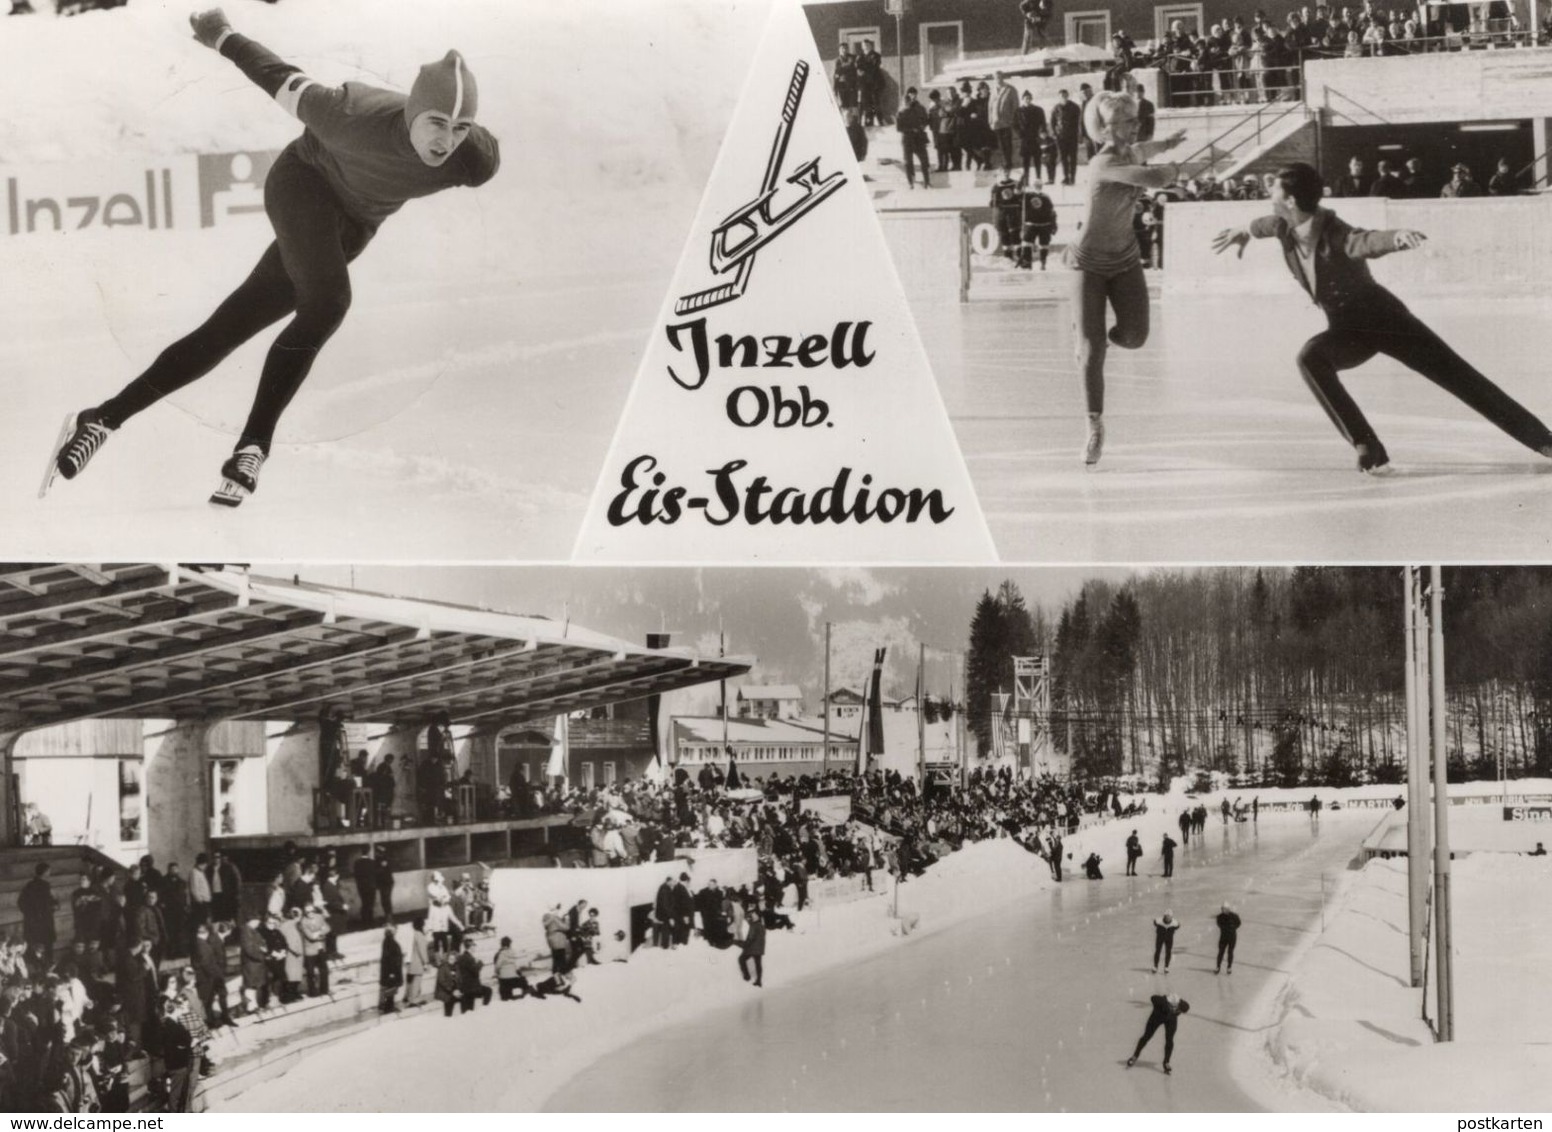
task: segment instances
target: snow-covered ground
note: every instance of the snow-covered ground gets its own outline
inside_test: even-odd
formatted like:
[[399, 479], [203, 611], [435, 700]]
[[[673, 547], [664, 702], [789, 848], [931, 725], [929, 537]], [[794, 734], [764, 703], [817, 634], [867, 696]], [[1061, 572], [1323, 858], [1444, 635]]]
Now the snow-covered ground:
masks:
[[[1280, 1001], [1280, 1023], [1266, 1036], [1260, 1050], [1282, 1081], [1361, 1111], [1552, 1111], [1552, 978], [1547, 969], [1548, 941], [1552, 928], [1552, 859], [1485, 853], [1454, 863], [1452, 877], [1455, 941], [1455, 1042], [1436, 1044], [1422, 1014], [1424, 990], [1409, 987], [1406, 862], [1376, 860], [1357, 873], [1328, 918], [1328, 927], [1306, 951]], [[1429, 1017], [1437, 1017], [1434, 986], [1427, 987]]]
[[[203, 502], [245, 413], [270, 332], [114, 436], [87, 474], [40, 504], [33, 497], [62, 417], [116, 392], [171, 340], [193, 328], [246, 273], [271, 238], [267, 221], [255, 212], [200, 228], [191, 172], [179, 184], [176, 230], [124, 227], [13, 234], [0, 207], [6, 261], [0, 317], [0, 365], [11, 378], [0, 440], [0, 525], [11, 557], [147, 556], [243, 560], [278, 557], [350, 560], [562, 558], [566, 556], [769, 8], [759, 0], [711, 4], [682, 0], [582, 0], [564, 5], [498, 0], [321, 0], [276, 4], [234, 0], [224, 6], [233, 23], [325, 83], [356, 79], [406, 90], [420, 64], [458, 46], [480, 82], [480, 118], [502, 142], [503, 169], [489, 185], [411, 202], [387, 223], [353, 270], [354, 305], [283, 422], [261, 492], [234, 515], [212, 515]], [[207, 155], [279, 150], [300, 128], [228, 62], [193, 42], [185, 21], [195, 2], [138, 2], [65, 20], [45, 15], [7, 20], [0, 47], [0, 191], [14, 179], [24, 226], [28, 199], [119, 191], [140, 198], [146, 172]]]

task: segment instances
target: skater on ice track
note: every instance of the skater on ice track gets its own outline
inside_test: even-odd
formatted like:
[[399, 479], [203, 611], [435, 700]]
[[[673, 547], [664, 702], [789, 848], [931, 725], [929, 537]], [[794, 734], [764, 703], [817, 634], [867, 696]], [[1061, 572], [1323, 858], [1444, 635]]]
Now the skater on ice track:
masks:
[[1163, 877], [1168, 878], [1173, 876], [1174, 852], [1177, 843], [1166, 832], [1162, 839], [1161, 853], [1163, 864]]
[[1224, 902], [1216, 919], [1219, 935], [1215, 974], [1222, 972], [1226, 956], [1228, 973], [1232, 974], [1237, 934], [1242, 920], [1230, 904]]
[[[1088, 163], [1088, 206], [1081, 232], [1066, 252], [1066, 263], [1075, 269], [1073, 296], [1076, 354], [1083, 376], [1088, 415], [1084, 464], [1097, 465], [1103, 448], [1104, 364], [1108, 343], [1128, 349], [1139, 349], [1149, 337], [1149, 316], [1147, 287], [1133, 225], [1136, 198], [1146, 190], [1159, 189], [1180, 179], [1179, 165], [1148, 166], [1145, 159], [1180, 142], [1183, 132], [1157, 142], [1136, 142], [1139, 123], [1137, 100], [1131, 94], [1106, 91], [1089, 100], [1082, 114], [1087, 137], [1104, 142]], [[1107, 330], [1106, 305], [1115, 312], [1115, 325]]]
[[1166, 911], [1161, 917], [1153, 921], [1155, 929], [1155, 943], [1153, 955], [1153, 973], [1158, 973], [1160, 957], [1162, 953], [1165, 974], [1169, 974], [1169, 968], [1172, 958], [1174, 937], [1181, 923], [1173, 917], [1172, 911]]
[[72, 416], [48, 472], [71, 480], [80, 473], [112, 432], [136, 414], [211, 372], [237, 347], [288, 315], [294, 316], [269, 349], [246, 425], [221, 472], [224, 482], [210, 502], [233, 506], [255, 491], [279, 418], [304, 382], [320, 350], [343, 321], [351, 301], [349, 265], [365, 249], [383, 221], [409, 200], [456, 186], [479, 186], [492, 179], [500, 163], [496, 139], [474, 122], [478, 94], [473, 75], [457, 51], [421, 68], [408, 96], [352, 81], [337, 89], [321, 84], [232, 28], [219, 7], [190, 16], [195, 39], [224, 56], [307, 128], [278, 156], [265, 182], [265, 207], [276, 237], [248, 276], [198, 329], [165, 349], [146, 371], [111, 399]]
[[1135, 828], [1125, 842], [1127, 862], [1126, 875], [1131, 876], [1137, 876], [1136, 862], [1144, 855], [1140, 839]]
[[1126, 1064], [1128, 1068], [1135, 1065], [1143, 1050], [1160, 1027], [1164, 1029], [1165, 1045], [1162, 1069], [1167, 1074], [1172, 1073], [1170, 1062], [1173, 1054], [1174, 1040], [1179, 1017], [1189, 1012], [1190, 1006], [1188, 1002], [1172, 994], [1151, 996], [1152, 1009], [1143, 1033]]
[[1412, 230], [1370, 231], [1353, 227], [1320, 204], [1324, 187], [1320, 174], [1309, 164], [1295, 163], [1279, 171], [1271, 195], [1274, 214], [1251, 222], [1247, 227], [1224, 229], [1213, 238], [1213, 250], [1219, 254], [1233, 247], [1241, 258], [1251, 238], [1277, 238], [1291, 274], [1328, 317], [1328, 329], [1306, 342], [1296, 360], [1304, 380], [1342, 436], [1355, 448], [1359, 472], [1377, 473], [1390, 463], [1386, 448], [1341, 381], [1340, 371], [1357, 367], [1383, 352], [1449, 392], [1519, 442], [1544, 456], [1552, 457], [1552, 430], [1457, 354], [1391, 292], [1373, 279], [1365, 260], [1421, 247], [1427, 236]]

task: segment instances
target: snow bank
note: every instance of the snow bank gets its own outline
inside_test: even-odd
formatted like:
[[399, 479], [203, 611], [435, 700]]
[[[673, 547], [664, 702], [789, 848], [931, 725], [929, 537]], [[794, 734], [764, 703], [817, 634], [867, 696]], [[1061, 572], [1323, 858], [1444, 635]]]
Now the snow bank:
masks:
[[[1278, 1019], [1259, 1049], [1273, 1078], [1284, 1087], [1308, 1089], [1345, 1106], [1362, 1111], [1552, 1110], [1552, 979], [1546, 970], [1546, 941], [1552, 933], [1552, 869], [1547, 858], [1481, 855], [1454, 863], [1452, 889], [1455, 898], [1456, 1042], [1437, 1045], [1421, 1016], [1423, 990], [1409, 987], [1406, 869], [1403, 861], [1373, 861], [1352, 878], [1325, 929], [1299, 960], [1280, 998]], [[1435, 1015], [1432, 985], [1428, 986], [1429, 1014]]]

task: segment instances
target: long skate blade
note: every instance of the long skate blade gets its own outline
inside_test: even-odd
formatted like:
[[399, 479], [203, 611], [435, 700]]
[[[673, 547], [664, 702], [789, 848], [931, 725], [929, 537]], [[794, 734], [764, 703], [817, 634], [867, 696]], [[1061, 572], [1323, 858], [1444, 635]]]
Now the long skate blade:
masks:
[[58, 457], [73, 431], [77, 414], [72, 412], [66, 415], [55, 444], [52, 448], [38, 495], [39, 500], [45, 498], [58, 476]]
[[241, 504], [250, 494], [246, 488], [230, 479], [223, 479], [221, 485], [209, 498], [209, 504], [216, 507], [235, 508]]

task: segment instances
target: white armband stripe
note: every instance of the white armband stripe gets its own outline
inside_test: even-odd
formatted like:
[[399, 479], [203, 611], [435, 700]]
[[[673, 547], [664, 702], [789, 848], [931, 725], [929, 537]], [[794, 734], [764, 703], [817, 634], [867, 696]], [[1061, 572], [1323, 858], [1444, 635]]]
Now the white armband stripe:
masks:
[[228, 27], [221, 32], [213, 46], [216, 52], [219, 53], [223, 44], [231, 35], [235, 34], [235, 29]]
[[309, 87], [317, 84], [305, 75], [297, 74], [288, 78], [274, 96], [277, 103], [289, 114], [300, 119], [299, 109], [302, 93]]

